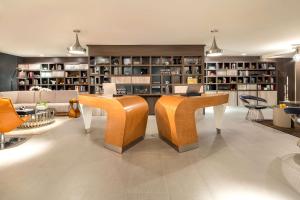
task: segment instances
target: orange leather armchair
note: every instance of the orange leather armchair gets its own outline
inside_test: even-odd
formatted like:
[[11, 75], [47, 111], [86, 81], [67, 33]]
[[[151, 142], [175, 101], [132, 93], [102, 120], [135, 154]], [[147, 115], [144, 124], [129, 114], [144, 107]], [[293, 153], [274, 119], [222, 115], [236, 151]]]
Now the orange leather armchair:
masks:
[[29, 116], [26, 116], [22, 118], [17, 114], [10, 99], [4, 98], [0, 98], [0, 149], [4, 149], [5, 147], [5, 133], [9, 132], [13, 130], [29, 119]]

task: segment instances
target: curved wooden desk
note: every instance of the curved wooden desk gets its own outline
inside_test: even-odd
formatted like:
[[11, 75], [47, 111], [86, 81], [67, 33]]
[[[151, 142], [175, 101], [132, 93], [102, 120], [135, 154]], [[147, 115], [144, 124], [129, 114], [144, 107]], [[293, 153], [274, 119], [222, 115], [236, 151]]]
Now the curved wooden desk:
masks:
[[204, 94], [201, 96], [188, 97], [180, 96], [162, 96], [157, 102], [155, 106], [156, 122], [157, 120], [158, 131], [161, 138], [176, 149], [177, 151], [182, 152], [190, 150], [198, 147], [198, 140], [195, 119], [195, 111], [200, 108], [210, 107], [213, 106], [214, 108], [215, 120], [216, 129], [219, 134], [221, 131], [221, 124], [226, 105], [223, 105], [228, 103], [228, 94]]
[[107, 121], [105, 133], [105, 147], [111, 150], [121, 153], [128, 148], [144, 138], [145, 132], [148, 116], [148, 105], [146, 101], [142, 98], [138, 96], [108, 97], [90, 94], [83, 94], [78, 97], [86, 131], [89, 132], [91, 123], [92, 116], [92, 112], [93, 108], [97, 108], [104, 109], [107, 113]]

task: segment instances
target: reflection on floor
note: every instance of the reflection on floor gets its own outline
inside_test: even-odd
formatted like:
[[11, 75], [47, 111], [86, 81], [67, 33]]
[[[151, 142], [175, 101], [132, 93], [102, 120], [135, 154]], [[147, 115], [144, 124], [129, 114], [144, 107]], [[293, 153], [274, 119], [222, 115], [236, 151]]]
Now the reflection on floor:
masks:
[[[256, 123], [243, 120], [247, 111], [243, 109], [232, 109], [225, 113], [224, 128], [221, 135], [216, 135], [212, 118], [212, 110], [208, 110], [207, 114], [204, 119], [199, 120], [198, 127], [200, 147], [195, 150], [179, 154], [157, 137], [157, 132], [154, 116], [149, 117], [146, 139], [127, 151], [122, 155], [109, 151], [103, 147], [103, 132], [105, 125], [105, 117], [94, 117], [92, 125], [92, 133], [88, 135], [84, 133], [81, 119], [68, 120], [67, 118], [58, 118], [55, 126], [41, 134], [34, 136], [24, 144], [12, 149], [0, 151], [0, 199], [23, 200], [28, 199], [32, 200], [39, 199], [71, 200], [82, 199], [91, 200], [95, 199], [112, 200], [126, 199], [131, 200], [141, 199], [170, 200], [197, 200], [300, 200], [300, 150], [296, 145], [298, 138], [280, 132]], [[266, 111], [265, 116], [270, 117], [271, 111]]]

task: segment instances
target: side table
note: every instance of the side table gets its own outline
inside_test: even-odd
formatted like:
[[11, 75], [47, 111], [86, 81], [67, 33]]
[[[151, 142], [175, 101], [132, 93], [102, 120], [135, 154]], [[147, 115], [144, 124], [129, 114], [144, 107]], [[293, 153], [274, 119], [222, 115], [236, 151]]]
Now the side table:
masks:
[[76, 118], [80, 117], [79, 102], [77, 99], [72, 99], [69, 101], [70, 105], [70, 109], [68, 115], [70, 118]]
[[273, 110], [273, 125], [280, 127], [286, 128], [290, 128], [292, 127], [291, 118], [285, 113], [284, 108], [274, 107]]

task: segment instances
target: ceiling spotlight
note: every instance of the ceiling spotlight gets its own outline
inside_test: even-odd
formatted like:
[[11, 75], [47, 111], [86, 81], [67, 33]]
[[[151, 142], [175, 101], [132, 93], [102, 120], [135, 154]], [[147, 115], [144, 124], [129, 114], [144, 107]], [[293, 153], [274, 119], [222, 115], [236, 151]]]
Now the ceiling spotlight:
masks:
[[75, 43], [71, 46], [67, 48], [68, 52], [69, 53], [75, 55], [84, 55], [86, 53], [86, 49], [81, 46], [79, 42], [78, 35], [80, 32], [80, 30], [79, 30], [75, 29], [77, 30], [72, 31], [76, 34]]
[[213, 33], [213, 41], [211, 46], [209, 50], [207, 52], [206, 50], [206, 55], [209, 56], [213, 57], [214, 56], [221, 56], [223, 54], [223, 50], [218, 47], [216, 43], [215, 35], [218, 31], [217, 29], [213, 29], [214, 30], [211, 30], [212, 35]]
[[293, 55], [293, 60], [296, 62], [300, 62], [300, 46], [296, 48], [296, 52], [294, 56]]
[[245, 53], [240, 54], [243, 56], [244, 56], [248, 55]]

